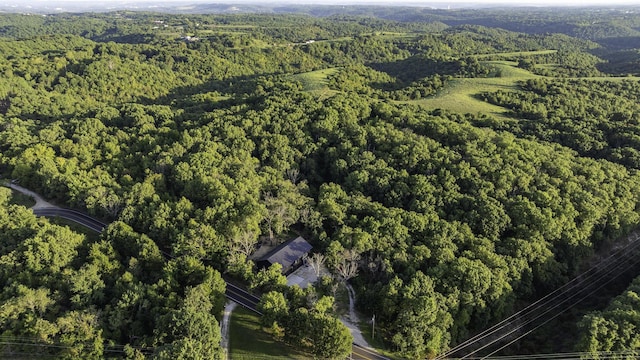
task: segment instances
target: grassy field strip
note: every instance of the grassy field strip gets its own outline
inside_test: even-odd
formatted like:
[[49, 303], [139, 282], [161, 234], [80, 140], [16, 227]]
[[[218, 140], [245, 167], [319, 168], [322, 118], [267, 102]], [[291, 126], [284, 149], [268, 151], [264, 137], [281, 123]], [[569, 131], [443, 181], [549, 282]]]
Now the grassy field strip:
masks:
[[200, 30], [199, 28], [198, 33], [200, 36], [205, 35], [214, 35], [212, 34], [221, 35], [227, 34], [232, 35], [237, 35], [250, 34], [248, 33], [250, 32], [237, 30], [237, 31], [232, 30], [214, 29], [208, 29]]
[[[509, 120], [505, 113], [508, 109], [484, 102], [475, 96], [483, 92], [494, 92], [499, 90], [512, 91], [519, 91], [517, 82], [542, 77], [526, 70], [517, 68], [517, 63], [512, 61], [484, 61], [483, 64], [491, 66], [500, 72], [501, 77], [483, 78], [464, 78], [452, 80], [433, 97], [403, 102], [417, 104], [430, 108], [440, 108], [461, 113], [483, 113], [502, 120]], [[588, 77], [586, 78], [566, 78], [570, 79], [576, 79], [598, 81], [621, 81], [626, 80], [639, 81], [640, 77]]]
[[413, 33], [393, 32], [385, 31], [383, 32], [365, 33], [361, 34], [365, 36], [370, 36], [378, 38], [393, 39], [405, 39], [414, 38], [420, 35], [419, 33]]
[[497, 71], [501, 71], [501, 76], [494, 79], [507, 79], [507, 81], [516, 81], [529, 79], [534, 78], [538, 78], [542, 76], [534, 74], [527, 70], [517, 67], [518, 62], [514, 61], [500, 60], [495, 60], [493, 61], [481, 61], [482, 64], [493, 68]]

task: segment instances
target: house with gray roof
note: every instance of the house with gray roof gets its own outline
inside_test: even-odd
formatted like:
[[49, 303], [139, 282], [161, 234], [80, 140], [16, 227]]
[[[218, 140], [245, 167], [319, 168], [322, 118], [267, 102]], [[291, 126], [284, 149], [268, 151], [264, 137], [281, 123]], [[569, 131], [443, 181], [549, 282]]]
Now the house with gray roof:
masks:
[[278, 263], [282, 265], [282, 273], [286, 275], [292, 272], [302, 264], [304, 255], [308, 253], [312, 249], [312, 245], [308, 243], [303, 237], [298, 237], [279, 245], [256, 262], [258, 268], [269, 268], [273, 263]]

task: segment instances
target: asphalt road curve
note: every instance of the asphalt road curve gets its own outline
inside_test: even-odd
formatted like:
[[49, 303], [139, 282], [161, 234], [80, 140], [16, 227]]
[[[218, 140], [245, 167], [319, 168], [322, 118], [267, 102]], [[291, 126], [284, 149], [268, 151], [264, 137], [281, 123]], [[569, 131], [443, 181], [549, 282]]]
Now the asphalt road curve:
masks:
[[51, 207], [53, 208], [41, 208], [33, 210], [34, 214], [38, 216], [51, 217], [57, 217], [69, 220], [75, 222], [92, 230], [97, 232], [101, 232], [107, 225], [87, 215], [77, 211], [63, 208]]

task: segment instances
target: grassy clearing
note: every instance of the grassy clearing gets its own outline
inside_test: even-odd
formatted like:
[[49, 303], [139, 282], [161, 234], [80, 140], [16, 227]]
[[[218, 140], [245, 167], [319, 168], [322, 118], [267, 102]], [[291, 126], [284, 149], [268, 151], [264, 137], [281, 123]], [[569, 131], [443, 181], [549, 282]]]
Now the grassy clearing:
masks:
[[495, 71], [500, 73], [500, 77], [495, 78], [497, 82], [502, 83], [506, 83], [533, 78], [538, 78], [542, 76], [534, 74], [527, 70], [517, 67], [518, 63], [514, 61], [504, 61], [482, 61], [481, 64], [491, 67]]
[[237, 307], [233, 312], [231, 316], [230, 329], [230, 354], [229, 358], [233, 360], [248, 359], [263, 359], [267, 360], [286, 359], [309, 359], [310, 355], [294, 349], [281, 342], [276, 341], [269, 335], [262, 331], [258, 316], [241, 307]]
[[245, 31], [235, 30], [211, 29], [199, 29], [198, 32], [198, 37], [202, 37], [208, 35], [222, 35], [226, 34], [233, 35], [238, 35], [247, 34], [247, 32]]
[[312, 90], [307, 92], [313, 95], [313, 96], [320, 101], [329, 98], [333, 96], [338, 92], [334, 90], [332, 90], [327, 87], [319, 90]]
[[515, 62], [505, 61], [488, 61], [483, 63], [492, 67], [496, 72], [500, 73], [500, 77], [486, 78], [466, 78], [456, 79], [451, 81], [433, 97], [406, 102], [420, 105], [431, 108], [440, 108], [459, 113], [483, 113], [494, 117], [498, 119], [505, 120], [509, 119], [505, 114], [507, 110], [505, 108], [487, 103], [476, 98], [477, 95], [483, 92], [491, 92], [499, 90], [514, 91], [518, 89], [517, 82], [523, 80], [540, 77], [524, 69], [517, 68]]
[[[350, 37], [346, 36], [344, 37], [340, 37], [328, 39], [308, 39], [310, 40], [314, 40], [315, 43], [330, 43], [339, 42], [352, 41], [354, 37]], [[297, 43], [293, 45], [307, 45], [304, 43]]]
[[337, 72], [339, 70], [336, 68], [328, 68], [330, 69], [325, 69], [309, 72], [294, 75], [290, 76], [295, 80], [301, 82], [304, 91], [315, 91], [328, 90], [328, 76], [329, 76]]
[[200, 25], [207, 28], [217, 29], [216, 28], [239, 29], [254, 29], [258, 27], [256, 25], [248, 24], [206, 24], [204, 25]]
[[496, 91], [500, 89], [507, 90], [516, 90], [515, 82], [506, 85], [489, 81], [477, 81], [486, 79], [457, 79], [452, 81], [434, 97], [410, 101], [405, 102], [421, 105], [430, 108], [439, 108], [458, 113], [482, 113], [504, 120], [508, 119], [505, 108], [488, 103], [476, 98], [475, 95], [487, 91]]
[[[518, 91], [517, 82], [529, 79], [542, 77], [517, 67], [517, 61], [504, 61], [482, 61], [483, 64], [493, 68], [493, 72], [499, 74], [501, 77], [483, 78], [467, 78], [455, 79], [451, 81], [433, 97], [404, 102], [422, 105], [429, 108], [440, 108], [459, 113], [483, 113], [500, 120], [511, 120], [506, 115], [507, 109], [477, 99], [476, 95], [485, 92], [494, 92], [499, 90], [512, 91]], [[640, 77], [590, 77], [578, 79], [597, 81], [621, 81], [626, 80], [639, 81]], [[523, 54], [536, 54], [552, 52], [555, 50], [545, 50], [547, 51], [525, 52]], [[513, 56], [520, 53], [505, 53]], [[552, 67], [552, 64], [540, 65]]]

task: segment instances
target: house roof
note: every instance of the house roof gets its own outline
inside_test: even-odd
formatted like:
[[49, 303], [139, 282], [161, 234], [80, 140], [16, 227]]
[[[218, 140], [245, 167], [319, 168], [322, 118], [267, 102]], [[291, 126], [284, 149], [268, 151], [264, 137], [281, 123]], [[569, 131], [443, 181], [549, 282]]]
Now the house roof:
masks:
[[312, 249], [312, 245], [308, 243], [303, 237], [298, 237], [280, 245], [264, 256], [260, 261], [267, 261], [272, 264], [275, 263], [280, 263], [283, 267], [283, 269], [287, 269], [296, 261]]

